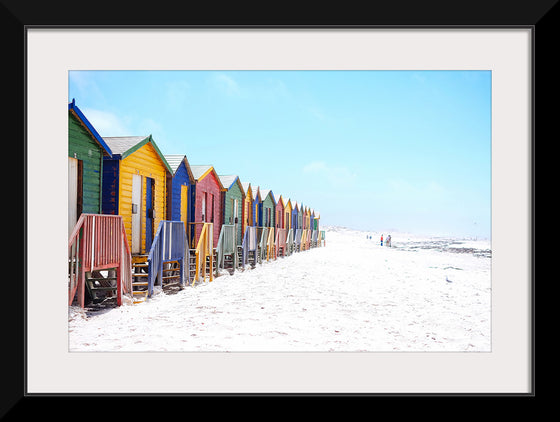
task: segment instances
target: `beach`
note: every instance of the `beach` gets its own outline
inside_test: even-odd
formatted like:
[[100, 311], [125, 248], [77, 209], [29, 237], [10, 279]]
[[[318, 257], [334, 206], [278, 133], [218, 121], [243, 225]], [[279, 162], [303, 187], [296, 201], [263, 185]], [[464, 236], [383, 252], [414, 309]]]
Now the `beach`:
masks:
[[418, 236], [408, 233], [391, 233], [393, 247], [380, 246], [380, 232], [368, 232], [339, 227], [322, 227], [326, 232], [326, 245], [279, 258], [233, 274], [224, 272], [213, 281], [189, 286], [173, 294], [160, 292], [144, 303], [116, 307], [68, 308], [68, 351], [177, 352], [412, 352], [491, 352], [491, 242], [486, 240]]

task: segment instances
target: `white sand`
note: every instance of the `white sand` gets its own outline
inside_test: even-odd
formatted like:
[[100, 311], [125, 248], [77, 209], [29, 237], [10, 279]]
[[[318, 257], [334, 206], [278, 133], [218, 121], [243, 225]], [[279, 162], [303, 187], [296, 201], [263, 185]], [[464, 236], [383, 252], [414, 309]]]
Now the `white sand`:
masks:
[[176, 294], [159, 293], [145, 303], [92, 312], [75, 307], [69, 307], [69, 351], [332, 351], [491, 351], [491, 275], [490, 240], [465, 240], [420, 237], [407, 234], [391, 233], [393, 248], [379, 246], [380, 233], [356, 231], [334, 227], [326, 230], [326, 247], [302, 252], [259, 265], [255, 269], [215, 278], [213, 282], [186, 288]]

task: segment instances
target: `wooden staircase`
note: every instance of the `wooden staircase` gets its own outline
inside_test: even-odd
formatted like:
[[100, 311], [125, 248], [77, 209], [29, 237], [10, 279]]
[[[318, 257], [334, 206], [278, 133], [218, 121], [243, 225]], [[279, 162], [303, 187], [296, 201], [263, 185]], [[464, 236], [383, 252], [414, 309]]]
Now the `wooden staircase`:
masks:
[[132, 255], [132, 285], [133, 303], [140, 303], [144, 302], [147, 298], [148, 294], [148, 254], [138, 254], [136, 255]]
[[207, 271], [212, 273], [213, 274], [217, 274], [217, 258], [218, 256], [216, 248], [213, 248], [213, 253], [212, 268], [210, 268], [210, 257], [206, 257], [206, 269]]
[[188, 249], [187, 257], [186, 270], [185, 270], [187, 278], [187, 281], [190, 285], [193, 281], [195, 277], [196, 273], [196, 258], [195, 249]]
[[[198, 283], [196, 282], [192, 283], [196, 276], [196, 249], [188, 249], [188, 257], [185, 271], [188, 278], [186, 282], [190, 285], [194, 285]], [[210, 268], [210, 256], [206, 257], [206, 261], [205, 264], [206, 268], [205, 270], [207, 274], [216, 274], [217, 252], [215, 248], [213, 251], [213, 257], [212, 268]]]
[[116, 299], [117, 283], [116, 271], [113, 269], [109, 269], [106, 276], [102, 274], [102, 272], [98, 270], [93, 270], [95, 271], [85, 273], [85, 283], [89, 297], [92, 303], [96, 304], [104, 301], [108, 299]]
[[163, 272], [161, 284], [164, 290], [169, 293], [175, 293], [178, 291], [183, 289], [181, 282], [180, 262], [177, 259], [172, 261], [166, 261], [163, 265], [162, 274]]

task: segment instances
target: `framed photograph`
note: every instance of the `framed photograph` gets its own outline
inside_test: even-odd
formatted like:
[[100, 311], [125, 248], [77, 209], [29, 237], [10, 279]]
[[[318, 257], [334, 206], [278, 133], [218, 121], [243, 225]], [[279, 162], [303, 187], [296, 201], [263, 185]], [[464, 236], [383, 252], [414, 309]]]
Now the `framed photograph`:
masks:
[[[202, 26], [192, 25], [124, 26], [38, 25], [23, 19], [25, 59], [26, 258], [24, 341], [24, 396], [61, 395], [217, 395], [254, 394], [277, 395], [534, 395], [534, 124], [535, 24], [549, 9], [523, 15], [514, 7], [512, 24], [475, 21], [467, 24], [391, 26], [379, 24], [319, 26]], [[97, 90], [101, 85], [87, 76], [99, 71], [106, 78], [117, 72], [136, 73], [191, 72], [214, 78], [215, 89], [240, 91], [239, 78], [251, 72], [358, 74], [384, 73], [394, 75], [405, 73], [423, 83], [431, 76], [461, 73], [464, 80], [484, 79], [487, 83], [491, 148], [489, 152], [491, 209], [487, 229], [491, 254], [489, 303], [488, 342], [472, 351], [437, 348], [389, 350], [319, 350], [307, 349], [227, 351], [215, 350], [115, 350], [71, 349], [69, 328], [73, 329], [68, 310], [67, 260], [68, 238], [68, 114], [69, 92]], [[306, 173], [328, 178], [334, 168], [319, 155], [303, 162]], [[306, 112], [325, 124], [326, 111], [309, 103]], [[343, 143], [327, 139], [323, 148], [344, 150]], [[392, 189], [412, 189], [394, 176]], [[517, 17], [533, 16], [535, 20], [519, 23]], [[446, 276], [443, 287], [451, 287], [453, 276]], [[87, 371], [105, 376], [76, 376]], [[368, 227], [377, 244], [379, 232]], [[170, 96], [169, 101], [182, 102], [182, 98]], [[380, 160], [373, 158], [370, 166], [380, 165]], [[113, 336], [127, 336], [124, 328]], [[392, 243], [398, 247], [398, 237], [393, 235]], [[329, 221], [323, 210], [320, 218]], [[165, 333], [145, 333], [164, 337]], [[277, 82], [276, 89], [287, 89]], [[442, 189], [434, 184], [426, 188]]]

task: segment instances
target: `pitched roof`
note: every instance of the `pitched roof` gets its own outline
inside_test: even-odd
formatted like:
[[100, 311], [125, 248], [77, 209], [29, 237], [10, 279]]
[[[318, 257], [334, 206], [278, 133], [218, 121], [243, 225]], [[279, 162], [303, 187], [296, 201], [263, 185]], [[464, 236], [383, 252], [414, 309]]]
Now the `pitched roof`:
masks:
[[243, 188], [246, 194], [247, 192], [248, 194], [249, 188], [252, 191], [251, 183], [249, 182], [243, 182], [241, 183]]
[[213, 167], [210, 165], [191, 165], [191, 170], [195, 179], [199, 181], [200, 177], [204, 175], [204, 173], [208, 172]]
[[231, 189], [233, 185], [239, 177], [235, 175], [220, 175], [218, 176], [224, 188]]
[[114, 154], [118, 154], [123, 155], [140, 143], [149, 138], [149, 135], [145, 136], [132, 136], [110, 137], [103, 137], [103, 138], [111, 148]]
[[270, 189], [264, 189], [262, 190], [261, 191], [261, 199], [263, 202], [270, 193], [273, 202], [276, 206], [276, 201], [274, 195]]
[[150, 142], [158, 156], [169, 173], [174, 174], [167, 161], [159, 149], [151, 134], [146, 136], [130, 136], [108, 137], [102, 137], [110, 147], [113, 152], [113, 155], [120, 155], [120, 159], [123, 159], [136, 151], [146, 144]]
[[104, 140], [99, 134], [80, 109], [75, 104], [75, 99], [73, 99], [71, 103], [68, 104], [69, 110], [76, 118], [82, 122], [94, 139], [99, 145], [103, 151], [103, 155], [111, 157], [113, 152]]
[[214, 174], [219, 185], [221, 190], [225, 188], [220, 180], [220, 179], [212, 165], [191, 165], [191, 170], [193, 174], [195, 180], [198, 182], [211, 173], [215, 173]]
[[195, 180], [189, 163], [186, 155], [182, 154], [166, 154], [164, 156], [170, 167], [172, 171], [172, 175], [175, 175], [180, 165], [184, 160], [187, 171], [192, 183]]
[[260, 196], [262, 201], [261, 189], [260, 191], [260, 186], [257, 185], [255, 188], [253, 185], [252, 190], [253, 193], [254, 193], [256, 189], [256, 194], [253, 194], [253, 195], [253, 199], [256, 199], [257, 196]]

